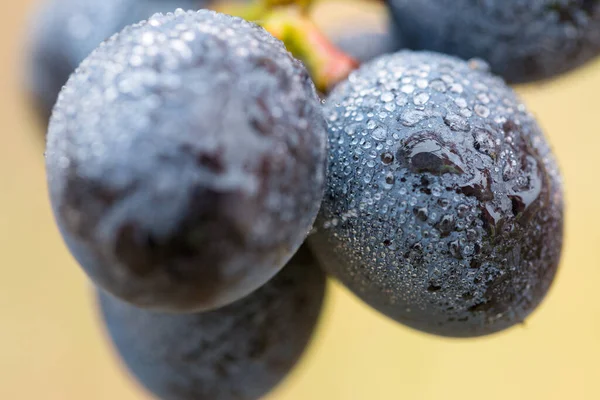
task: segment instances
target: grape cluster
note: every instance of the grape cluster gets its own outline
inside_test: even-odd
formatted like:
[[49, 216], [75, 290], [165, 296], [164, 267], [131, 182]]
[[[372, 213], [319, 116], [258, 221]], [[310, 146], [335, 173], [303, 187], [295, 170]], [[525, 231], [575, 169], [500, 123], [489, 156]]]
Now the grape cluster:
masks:
[[315, 32], [283, 43], [257, 23], [200, 8], [209, 4], [202, 1], [134, 0], [93, 3], [86, 0], [64, 0], [70, 5], [58, 12], [57, 1], [51, 2], [33, 37], [30, 88], [44, 112], [51, 113], [47, 134], [46, 162], [50, 199], [58, 226], [68, 248], [97, 287], [99, 305], [111, 339], [131, 373], [156, 397], [167, 400], [255, 400], [271, 390], [293, 367], [310, 341], [323, 305], [326, 274], [330, 274], [376, 310], [405, 325], [435, 335], [469, 338], [494, 333], [523, 322], [544, 298], [555, 277], [561, 255], [563, 224], [562, 182], [556, 161], [535, 119], [505, 81], [520, 82], [550, 77], [582, 64], [600, 51], [598, 8], [594, 1], [539, 2], [541, 8], [521, 13], [522, 1], [461, 2], [450, 8], [446, 0], [387, 1], [395, 30], [371, 46], [350, 28], [342, 50], [360, 55], [361, 65], [320, 98], [312, 79], [322, 65], [311, 58], [309, 42], [320, 56], [342, 53], [332, 44], [315, 40]]

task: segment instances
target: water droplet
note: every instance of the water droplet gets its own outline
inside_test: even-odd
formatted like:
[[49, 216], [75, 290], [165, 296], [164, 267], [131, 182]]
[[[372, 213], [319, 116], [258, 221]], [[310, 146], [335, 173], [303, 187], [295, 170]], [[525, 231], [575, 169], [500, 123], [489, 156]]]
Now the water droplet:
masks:
[[438, 201], [438, 204], [442, 209], [447, 210], [450, 206], [450, 202], [448, 199], [444, 198], [440, 198]]
[[384, 165], [388, 165], [392, 163], [394, 161], [394, 157], [392, 153], [388, 152], [386, 152], [381, 154], [381, 160]]
[[455, 226], [455, 221], [453, 216], [449, 214], [443, 216], [437, 225], [437, 229], [440, 231], [441, 237], [445, 237], [449, 235], [451, 233]]
[[414, 104], [418, 106], [426, 104], [429, 101], [430, 95], [424, 92], [421, 92], [415, 96], [413, 100]]
[[[473, 175], [470, 181], [460, 185], [456, 192], [468, 196], [472, 196], [483, 202], [491, 201], [494, 197], [494, 194], [491, 188], [491, 178], [489, 170], [485, 170], [473, 169]], [[460, 199], [457, 195], [457, 199], [460, 200]]]
[[415, 88], [413, 85], [408, 84], [401, 86], [401, 91], [404, 93], [408, 94], [412, 94], [414, 92]]
[[143, 64], [143, 58], [138, 55], [135, 54], [130, 57], [129, 64], [133, 67], [137, 67]]
[[450, 91], [455, 93], [459, 93], [459, 94], [463, 92], [463, 87], [461, 84], [455, 83], [450, 86]]
[[371, 136], [376, 140], [379, 141], [383, 141], [386, 139], [387, 135], [387, 129], [383, 127], [379, 126], [381, 127], [378, 127], [373, 131]]
[[385, 103], [388, 103], [394, 100], [394, 96], [391, 92], [387, 92], [381, 95], [381, 101]]
[[473, 254], [474, 247], [473, 249], [473, 247], [466, 244], [463, 249], [463, 254], [467, 256], [469, 256]]
[[494, 135], [489, 131], [485, 129], [481, 128], [475, 128], [473, 132], [474, 142], [474, 148], [478, 151], [490, 157], [495, 160], [497, 156], [497, 147], [495, 141]]
[[479, 93], [477, 96], [478, 100], [483, 104], [489, 104], [490, 100], [489, 96], [485, 93]]
[[476, 104], [478, 105], [475, 105], [474, 110], [476, 114], [483, 118], [485, 118], [489, 117], [490, 113], [490, 110], [485, 106], [480, 104]]
[[449, 249], [450, 253], [454, 258], [458, 259], [462, 259], [462, 250], [458, 240], [456, 240], [449, 243]]
[[161, 16], [159, 13], [155, 14], [148, 20], [148, 23], [150, 26], [157, 27], [161, 26], [161, 22], [158, 18], [162, 17]]
[[459, 97], [454, 100], [456, 105], [457, 105], [461, 108], [466, 108], [468, 104], [465, 98], [461, 97]]
[[[513, 187], [513, 193], [508, 196], [511, 200], [513, 213], [516, 217], [526, 212], [533, 203], [538, 199], [542, 192], [543, 181], [537, 170], [529, 176], [528, 182], [526, 185]], [[534, 213], [529, 213], [528, 218], [522, 218], [520, 222], [523, 223], [527, 223]]]
[[155, 40], [155, 37], [153, 32], [146, 32], [142, 35], [141, 40], [142, 44], [146, 46], [149, 46], [153, 44]]
[[399, 150], [397, 155], [399, 160], [404, 160], [409, 169], [416, 173], [428, 172], [433, 174], [440, 175], [445, 173], [460, 174], [464, 173], [463, 163], [459, 155], [454, 152], [433, 132], [423, 131], [413, 135], [403, 143]]
[[507, 155], [507, 159], [503, 169], [503, 180], [507, 182], [517, 177], [520, 167], [520, 163], [516, 160], [516, 156], [514, 152], [510, 151]]
[[356, 123], [350, 123], [352, 124], [348, 124], [344, 129], [344, 132], [349, 136], [354, 136], [358, 131], [361, 127], [361, 125]]
[[415, 216], [420, 220], [424, 222], [428, 220], [429, 214], [428, 209], [424, 207], [416, 209], [414, 211]]
[[416, 82], [417, 87], [421, 89], [424, 89], [428, 87], [428, 81], [425, 79], [418, 79]]
[[395, 183], [395, 179], [392, 173], [388, 173], [385, 178], [385, 180], [386, 184], [391, 185], [393, 185]]
[[[193, 31], [189, 30], [188, 31], [182, 32], [181, 36], [182, 40], [186, 41], [187, 42], [191, 42], [195, 40], [196, 36], [196, 35]], [[237, 53], [243, 56], [245, 56], [249, 53], [247, 52], [245, 53]]]
[[427, 114], [423, 111], [410, 109], [405, 111], [404, 111], [401, 116], [401, 120], [404, 126], [413, 126], [417, 124], [423, 120], [427, 117]]
[[372, 120], [369, 120], [367, 123], [367, 128], [371, 130], [375, 128], [377, 125], [376, 121]]
[[484, 84], [480, 82], [474, 82], [473, 84], [473, 88], [478, 91], [483, 92], [485, 92], [489, 90], [489, 88]]
[[468, 229], [466, 232], [467, 239], [472, 242], [476, 240], [477, 238], [477, 232], [473, 229]]
[[401, 107], [405, 106], [408, 102], [408, 97], [403, 94], [402, 94], [396, 97], [396, 105], [400, 106]]
[[434, 283], [432, 282], [430, 282], [428, 288], [427, 286], [427, 291], [430, 292], [434, 293], [440, 291], [442, 288], [442, 286]]
[[187, 43], [185, 41], [181, 40], [172, 40], [170, 43], [170, 47], [178, 53], [182, 58], [187, 59], [191, 59], [193, 54], [191, 49], [189, 48]]
[[441, 80], [437, 79], [432, 81], [431, 81], [430, 85], [432, 89], [438, 92], [444, 93], [447, 89], [446, 84]]
[[507, 119], [505, 117], [501, 116], [497, 116], [494, 118], [494, 122], [500, 125], [502, 125], [507, 122]]
[[470, 130], [470, 126], [467, 120], [457, 114], [452, 113], [448, 113], [443, 119], [446, 124], [451, 129], [455, 131], [465, 131], [465, 132]]

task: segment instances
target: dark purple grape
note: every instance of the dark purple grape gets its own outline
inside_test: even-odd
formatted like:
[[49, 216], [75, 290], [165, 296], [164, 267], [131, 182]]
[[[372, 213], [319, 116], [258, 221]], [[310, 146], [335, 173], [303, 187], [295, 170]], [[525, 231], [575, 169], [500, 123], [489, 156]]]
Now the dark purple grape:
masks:
[[325, 268], [370, 305], [398, 321], [420, 330], [441, 335], [466, 337], [493, 333], [523, 321], [543, 299], [556, 273], [562, 247], [563, 213], [561, 178], [548, 144], [536, 122], [510, 88], [488, 72], [488, 64], [475, 60], [467, 62], [443, 54], [405, 51], [379, 58], [363, 66], [332, 92], [325, 105], [330, 145], [328, 183], [315, 234], [309, 241]]
[[212, 11], [186, 12], [179, 10], [173, 15], [155, 15], [149, 21], [128, 27], [98, 48], [80, 65], [60, 94], [50, 122], [46, 156], [51, 201], [58, 225], [70, 250], [96, 284], [119, 297], [136, 305], [163, 311], [184, 312], [213, 309], [232, 302], [257, 289], [281, 269], [303, 242], [317, 214], [324, 188], [326, 159], [326, 126], [315, 88], [304, 66], [287, 52], [283, 44], [257, 25]]
[[396, 30], [403, 40], [405, 47], [416, 50], [431, 50], [458, 56], [466, 59], [477, 57], [489, 62], [493, 72], [514, 83], [527, 82], [550, 78], [578, 67], [600, 54], [600, 2], [596, 0], [487, 0], [483, 1], [465, 0], [386, 0], [396, 23]]
[[103, 292], [99, 292], [99, 300], [104, 320], [113, 343], [130, 371], [148, 390], [163, 400], [255, 400], [267, 393], [283, 379], [295, 365], [309, 343], [321, 311], [326, 284], [324, 273], [319, 269], [309, 251], [302, 247], [286, 267], [267, 284], [247, 297], [216, 311], [193, 314], [163, 314], [137, 308]]

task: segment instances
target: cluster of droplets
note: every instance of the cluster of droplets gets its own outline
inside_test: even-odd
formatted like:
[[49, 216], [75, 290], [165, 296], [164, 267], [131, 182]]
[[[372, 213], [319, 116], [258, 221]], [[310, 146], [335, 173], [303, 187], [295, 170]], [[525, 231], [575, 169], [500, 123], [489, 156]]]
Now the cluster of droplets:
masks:
[[[549, 194], [558, 188], [558, 174], [539, 129], [524, 107], [502, 81], [489, 75], [487, 64], [478, 60], [465, 63], [446, 56], [423, 53], [402, 52], [395, 55], [381, 57], [363, 67], [332, 93], [325, 108], [329, 123], [330, 143], [329, 183], [320, 219], [327, 223], [351, 212], [355, 216], [331, 227], [313, 241], [316, 247], [328, 246], [339, 260], [332, 272], [366, 299], [393, 316], [410, 319], [413, 312], [433, 313], [435, 323], [464, 322], [465, 317], [480, 327], [498, 318], [514, 318], [514, 314], [524, 313], [525, 304], [497, 305], [495, 315], [477, 312], [494, 307], [493, 289], [507, 278], [516, 288], [523, 289], [532, 279], [520, 254], [507, 263], [507, 255], [529, 230], [542, 232], [526, 244], [541, 251], [551, 243], [539, 239], [551, 234], [551, 229], [530, 224], [531, 220], [542, 215], [558, 220], [559, 205]], [[539, 261], [552, 264], [553, 260]]]
[[[155, 14], [147, 20], [128, 27], [105, 42], [81, 64], [60, 96], [51, 131], [63, 131], [68, 120], [70, 131], [87, 133], [70, 138], [73, 146], [80, 149], [73, 160], [63, 156], [60, 164], [65, 171], [76, 160], [86, 176], [103, 174], [108, 150], [117, 145], [123, 158], [115, 162], [129, 163], [129, 150], [143, 141], [149, 152], [161, 152], [165, 149], [151, 149], [155, 144], [147, 136], [141, 137], [129, 133], [156, 130], [164, 133], [188, 143], [189, 147], [202, 147], [194, 151], [216, 154], [226, 136], [215, 137], [211, 134], [201, 144], [184, 137], [189, 134], [191, 122], [205, 131], [211, 121], [188, 121], [195, 118], [193, 113], [182, 117], [156, 119], [159, 113], [183, 115], [181, 107], [189, 107], [198, 99], [212, 98], [215, 104], [214, 113], [223, 112], [218, 107], [236, 106], [235, 101], [211, 92], [222, 90], [241, 74], [253, 74], [252, 83], [264, 77], [265, 85], [261, 88], [240, 86], [238, 90], [247, 92], [258, 100], [238, 110], [252, 120], [258, 130], [269, 130], [268, 125], [275, 125], [275, 136], [288, 135], [286, 148], [274, 148], [274, 155], [284, 164], [287, 156], [311, 140], [317, 140], [313, 155], [322, 153], [325, 145], [320, 138], [306, 138], [306, 132], [314, 132], [313, 125], [320, 123], [311, 121], [311, 109], [303, 109], [307, 95], [316, 103], [316, 95], [305, 72], [289, 55], [281, 43], [253, 24], [210, 11], [188, 12], [179, 9], [173, 13]], [[227, 173], [228, 168], [215, 167], [210, 171], [221, 175], [217, 185], [235, 187], [252, 195], [261, 189], [255, 176]], [[272, 190], [264, 203], [274, 213], [283, 213], [282, 220], [291, 221], [296, 214], [293, 204], [285, 204], [278, 190]], [[164, 192], [174, 190], [172, 176], [152, 175]], [[222, 152], [223, 160], [209, 160], [216, 164], [236, 165], [236, 159], [243, 160], [239, 155]], [[282, 93], [278, 79], [268, 79], [275, 70], [276, 78], [296, 80], [291, 90]], [[128, 112], [103, 115], [102, 110], [119, 104]], [[50, 140], [62, 147], [65, 143], [63, 136], [51, 135]], [[98, 137], [99, 125], [116, 127]], [[73, 96], [79, 96], [83, 86], [87, 93], [80, 102], [72, 101]], [[283, 186], [291, 186], [295, 177], [291, 170]], [[216, 58], [229, 68], [210, 68]], [[261, 62], [274, 64], [261, 69], [255, 66]], [[304, 204], [308, 204], [310, 195], [301, 194]], [[256, 142], [252, 144], [264, 149], [270, 145]], [[128, 180], [125, 168], [119, 179]], [[247, 35], [236, 34], [241, 30], [247, 31]], [[121, 157], [113, 152], [112, 159]], [[194, 65], [206, 67], [190, 68]]]

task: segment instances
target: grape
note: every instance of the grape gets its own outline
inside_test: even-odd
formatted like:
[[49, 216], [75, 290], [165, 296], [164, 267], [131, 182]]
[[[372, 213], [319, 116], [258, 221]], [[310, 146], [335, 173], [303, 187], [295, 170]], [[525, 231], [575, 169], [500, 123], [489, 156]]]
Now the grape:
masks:
[[303, 242], [317, 214], [324, 188], [326, 159], [326, 126], [315, 88], [304, 66], [286, 51], [283, 44], [257, 25], [211, 11], [185, 12], [179, 9], [175, 14], [155, 15], [146, 22], [130, 26], [95, 50], [78, 68], [61, 92], [49, 125], [46, 161], [51, 200], [57, 223], [68, 247], [95, 283], [125, 301], [160, 311], [185, 312], [214, 309], [242, 298], [261, 286], [281, 269]]
[[514, 84], [551, 78], [580, 66], [600, 54], [600, 3], [596, 0], [488, 0], [484, 1], [462, 0], [387, 0], [388, 5], [396, 23], [396, 30], [408, 49], [438, 51], [468, 59], [474, 57], [482, 58], [491, 64], [492, 70]]
[[434, 334], [463, 337], [489, 334], [509, 327], [524, 320], [543, 299], [557, 271], [562, 246], [563, 206], [560, 175], [549, 146], [536, 122], [510, 88], [501, 79], [489, 74], [489, 65], [479, 60], [465, 62], [453, 57], [435, 53], [403, 51], [396, 54], [384, 56], [364, 65], [330, 93], [325, 105], [325, 113], [329, 123], [329, 167], [327, 188], [317, 223], [317, 233], [309, 239], [324, 268], [370, 305], [401, 323]]
[[296, 363], [309, 343], [321, 311], [326, 284], [324, 273], [316, 266], [312, 255], [302, 247], [287, 266], [271, 281], [249, 296], [221, 309], [205, 313], [189, 314], [165, 314], [137, 308], [103, 292], [99, 291], [99, 301], [108, 332], [121, 357], [133, 375], [150, 391], [163, 400], [255, 400], [268, 392], [284, 378]]

